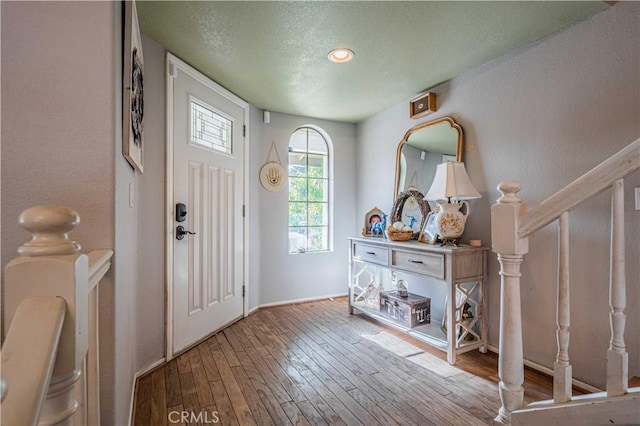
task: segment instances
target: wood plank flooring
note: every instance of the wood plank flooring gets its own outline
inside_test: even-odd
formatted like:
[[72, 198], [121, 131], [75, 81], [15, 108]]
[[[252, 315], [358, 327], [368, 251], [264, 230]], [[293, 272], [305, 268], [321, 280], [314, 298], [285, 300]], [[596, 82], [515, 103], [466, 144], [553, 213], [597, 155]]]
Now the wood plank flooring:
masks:
[[[261, 309], [140, 379], [137, 384], [134, 425], [190, 424], [259, 425], [469, 425], [490, 424], [500, 406], [497, 384], [497, 356], [476, 351], [461, 355], [454, 367], [445, 362], [445, 353], [360, 315], [347, 314], [347, 298]], [[547, 377], [525, 369], [525, 402], [552, 398], [551, 380]]]

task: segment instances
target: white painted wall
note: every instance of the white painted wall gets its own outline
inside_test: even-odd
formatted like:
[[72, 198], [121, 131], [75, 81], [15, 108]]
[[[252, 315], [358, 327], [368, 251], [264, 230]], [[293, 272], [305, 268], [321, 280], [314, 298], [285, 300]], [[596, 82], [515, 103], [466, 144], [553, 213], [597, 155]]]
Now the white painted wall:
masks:
[[263, 240], [260, 226], [261, 222], [260, 212], [265, 208], [259, 203], [260, 195], [263, 190], [259, 182], [259, 171], [264, 161], [264, 156], [261, 149], [262, 141], [263, 112], [251, 104], [250, 113], [248, 157], [248, 195], [244, 198], [247, 203], [246, 220], [249, 244], [248, 250], [245, 254], [249, 260], [249, 269], [248, 274], [245, 278], [249, 284], [247, 292], [249, 312], [257, 308], [260, 304], [261, 287], [264, 279], [261, 269], [261, 261]]
[[136, 371], [144, 370], [164, 356], [165, 348], [165, 248], [166, 223], [165, 214], [165, 174], [166, 151], [165, 113], [165, 62], [166, 54], [164, 48], [148, 37], [142, 35], [143, 51], [145, 66], [145, 121], [144, 126], [145, 148], [145, 173], [139, 177], [136, 204], [138, 210], [137, 251], [137, 262], [138, 266], [136, 290], [138, 303], [135, 307], [135, 314], [138, 339], [136, 351]]
[[[261, 240], [260, 249], [260, 305], [343, 293], [347, 290], [348, 254], [347, 237], [354, 234], [357, 228], [355, 217], [355, 142], [356, 138], [355, 125], [319, 120], [271, 112], [271, 124], [263, 124], [259, 147], [252, 147], [258, 157], [259, 166], [267, 162], [272, 140], [276, 144], [282, 160], [286, 165], [289, 139], [292, 133], [299, 127], [306, 124], [312, 124], [318, 126], [328, 133], [333, 142], [334, 152], [334, 250], [330, 252], [298, 254], [288, 254], [287, 209], [288, 193], [286, 189], [279, 192], [270, 192], [260, 187], [258, 201], [259, 210], [253, 213], [260, 215], [259, 231]], [[252, 179], [254, 185], [258, 179], [256, 170], [256, 178]]]
[[[357, 213], [359, 218], [375, 204], [387, 212], [392, 206], [396, 146], [409, 127], [447, 115], [454, 115], [464, 129], [466, 145], [465, 162], [471, 179], [484, 198], [472, 202], [473, 211], [464, 235], [465, 239], [478, 238], [490, 246], [490, 207], [499, 196], [495, 189], [500, 181], [514, 179], [522, 182], [523, 188], [520, 194], [527, 203], [535, 205], [640, 136], [640, 3], [621, 2], [604, 12], [563, 32], [477, 68], [434, 89], [438, 96], [439, 111], [419, 120], [409, 120], [405, 102], [368, 119], [358, 126]], [[570, 355], [576, 377], [595, 386], [605, 386], [606, 352], [610, 336], [608, 319], [609, 195], [608, 191], [586, 202], [571, 213], [571, 266], [572, 282]], [[551, 224], [530, 239], [530, 251], [523, 264], [522, 295], [525, 358], [552, 368], [556, 353], [555, 322], [555, 289], [557, 262], [557, 225]], [[640, 375], [640, 282], [638, 236], [640, 232], [638, 212], [633, 209], [633, 187], [640, 186], [640, 172], [627, 177], [626, 195], [627, 234], [627, 329], [626, 336], [630, 375]], [[498, 346], [499, 302], [499, 277], [496, 256], [492, 254], [489, 261], [488, 306], [490, 344]]]

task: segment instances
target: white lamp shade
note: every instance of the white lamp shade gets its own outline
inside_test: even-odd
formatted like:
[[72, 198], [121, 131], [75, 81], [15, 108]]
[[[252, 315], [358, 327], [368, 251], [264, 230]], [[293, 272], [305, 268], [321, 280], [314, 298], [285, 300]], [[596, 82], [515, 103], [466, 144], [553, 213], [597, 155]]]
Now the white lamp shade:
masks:
[[459, 162], [447, 162], [438, 165], [432, 185], [423, 199], [432, 201], [444, 199], [464, 200], [471, 199], [481, 198], [481, 194], [477, 191], [470, 181], [463, 163]]

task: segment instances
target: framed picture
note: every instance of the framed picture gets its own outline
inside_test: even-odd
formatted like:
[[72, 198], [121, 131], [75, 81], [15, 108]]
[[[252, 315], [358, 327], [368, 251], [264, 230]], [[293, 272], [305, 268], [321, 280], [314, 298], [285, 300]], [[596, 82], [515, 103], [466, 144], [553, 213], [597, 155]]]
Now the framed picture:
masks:
[[437, 110], [436, 99], [436, 94], [433, 92], [427, 92], [414, 98], [409, 101], [409, 114], [411, 119], [416, 119], [423, 116], [428, 114]]
[[424, 229], [421, 234], [421, 238], [420, 241], [430, 244], [434, 244], [437, 242], [438, 236], [436, 224], [436, 215], [432, 210], [428, 214], [427, 219], [425, 223]]
[[144, 62], [135, 1], [124, 1], [125, 25], [123, 83], [123, 155], [135, 170], [139, 173], [143, 173], [144, 161], [144, 149], [143, 126], [144, 105], [143, 90]]
[[364, 219], [364, 226], [362, 232], [362, 236], [377, 237], [384, 237], [384, 229], [386, 225], [386, 215], [381, 210], [375, 207], [366, 213]]

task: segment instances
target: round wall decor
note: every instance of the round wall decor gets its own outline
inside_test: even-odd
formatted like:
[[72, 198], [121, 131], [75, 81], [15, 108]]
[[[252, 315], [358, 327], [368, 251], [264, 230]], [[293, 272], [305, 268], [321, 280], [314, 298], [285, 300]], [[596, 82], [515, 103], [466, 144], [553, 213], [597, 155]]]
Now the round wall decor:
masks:
[[[259, 173], [259, 178], [262, 185], [266, 190], [273, 192], [277, 192], [283, 189], [286, 181], [286, 176], [285, 169], [281, 162], [277, 147], [273, 140], [268, 154], [267, 163], [264, 164]], [[277, 161], [270, 161], [270, 158], [273, 151], [275, 151]]]
[[286, 179], [285, 170], [283, 166], [278, 162], [268, 162], [263, 165], [260, 171], [259, 175], [260, 181], [263, 187], [267, 190], [273, 192], [278, 192], [284, 188]]

